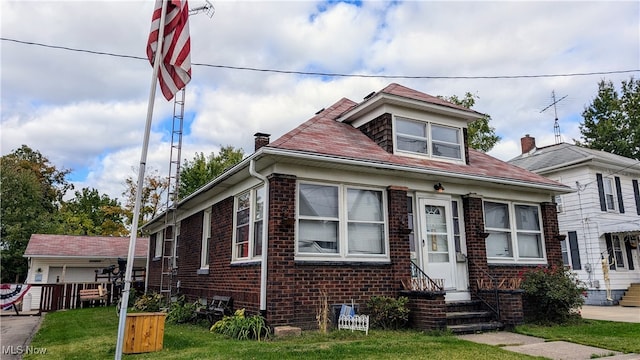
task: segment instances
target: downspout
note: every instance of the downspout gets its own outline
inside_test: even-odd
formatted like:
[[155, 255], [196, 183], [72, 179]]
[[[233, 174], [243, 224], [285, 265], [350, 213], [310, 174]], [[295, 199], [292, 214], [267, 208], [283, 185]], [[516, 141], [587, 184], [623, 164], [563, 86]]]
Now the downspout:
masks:
[[269, 183], [267, 178], [255, 170], [255, 159], [251, 159], [249, 166], [249, 173], [254, 177], [262, 181], [265, 187], [265, 198], [263, 204], [264, 211], [263, 218], [262, 241], [261, 277], [260, 282], [260, 312], [262, 316], [266, 316], [267, 304], [267, 260], [268, 238], [269, 216]]

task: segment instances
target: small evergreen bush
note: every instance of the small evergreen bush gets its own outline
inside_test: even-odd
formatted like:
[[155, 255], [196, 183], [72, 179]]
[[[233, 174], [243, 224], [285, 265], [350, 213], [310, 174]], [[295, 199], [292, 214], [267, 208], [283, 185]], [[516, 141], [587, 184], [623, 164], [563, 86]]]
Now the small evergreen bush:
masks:
[[527, 271], [522, 274], [523, 280], [520, 287], [524, 290], [523, 300], [526, 306], [525, 315], [527, 321], [537, 323], [565, 323], [577, 314], [578, 310], [584, 303], [583, 293], [587, 290], [582, 282], [578, 280], [575, 274], [561, 266], [552, 266], [550, 267], [538, 267], [535, 269]]
[[407, 306], [409, 299], [406, 297], [400, 297], [397, 299], [391, 297], [381, 296], [373, 296], [366, 302], [370, 312], [371, 326], [386, 329], [398, 329], [405, 326], [408, 322], [409, 310]]
[[245, 309], [240, 309], [235, 311], [234, 316], [225, 316], [211, 327], [210, 331], [222, 334], [238, 340], [242, 340], [255, 339], [259, 341], [269, 336], [270, 330], [265, 321], [264, 317], [257, 315], [246, 317], [245, 314]]

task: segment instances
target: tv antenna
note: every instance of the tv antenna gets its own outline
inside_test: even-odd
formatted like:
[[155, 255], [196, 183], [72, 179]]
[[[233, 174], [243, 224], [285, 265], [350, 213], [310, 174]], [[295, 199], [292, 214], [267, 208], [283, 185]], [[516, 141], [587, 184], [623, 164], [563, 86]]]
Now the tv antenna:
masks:
[[567, 95], [566, 95], [561, 98], [556, 100], [555, 90], [553, 90], [552, 93], [552, 98], [553, 102], [549, 105], [540, 111], [540, 113], [542, 113], [548, 109], [552, 106], [553, 106], [554, 110], [555, 120], [554, 127], [555, 143], [558, 144], [561, 142], [561, 137], [560, 130], [557, 113], [557, 109], [556, 104], [567, 97]]
[[189, 9], [189, 16], [201, 13], [203, 13], [209, 17], [211, 19], [215, 12], [215, 9], [213, 5], [208, 0], [204, 0], [206, 1], [206, 3], [198, 7], [193, 8]]

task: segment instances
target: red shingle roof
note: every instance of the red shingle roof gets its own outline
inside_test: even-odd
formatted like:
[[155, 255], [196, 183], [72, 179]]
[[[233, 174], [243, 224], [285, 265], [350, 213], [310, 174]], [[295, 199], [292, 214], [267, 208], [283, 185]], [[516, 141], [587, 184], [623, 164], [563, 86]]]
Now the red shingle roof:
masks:
[[[358, 105], [351, 100], [343, 98], [333, 105], [266, 146], [276, 148], [338, 157], [349, 159], [359, 160], [448, 172], [454, 177], [458, 174], [463, 174], [471, 176], [479, 176], [561, 187], [564, 185], [521, 168], [507, 163], [475, 150], [469, 148], [469, 165], [428, 159], [390, 154], [359, 130], [348, 124], [335, 121], [340, 115]], [[427, 101], [458, 108], [457, 105], [451, 104], [441, 99], [400, 86], [393, 83], [382, 91], [414, 99]]]
[[[129, 246], [130, 238], [126, 237], [88, 236], [55, 235], [47, 234], [32, 234], [29, 242], [24, 254], [25, 257], [37, 256], [42, 257], [78, 257], [127, 258]], [[136, 239], [135, 258], [146, 258], [149, 240], [148, 237], [140, 237]]]

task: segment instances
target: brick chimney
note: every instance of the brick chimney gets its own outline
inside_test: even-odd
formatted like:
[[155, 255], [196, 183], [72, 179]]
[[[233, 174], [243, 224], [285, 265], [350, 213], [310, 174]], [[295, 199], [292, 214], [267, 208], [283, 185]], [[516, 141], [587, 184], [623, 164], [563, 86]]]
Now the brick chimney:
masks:
[[535, 139], [534, 137], [530, 137], [528, 133], [525, 136], [521, 138], [521, 144], [522, 154], [526, 154], [535, 149], [536, 147]]
[[259, 132], [254, 134], [255, 140], [254, 151], [256, 151], [262, 147], [269, 144], [270, 140], [270, 134], [262, 133]]

